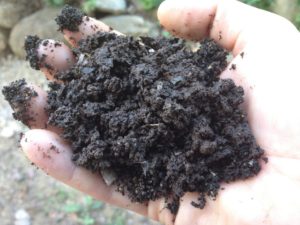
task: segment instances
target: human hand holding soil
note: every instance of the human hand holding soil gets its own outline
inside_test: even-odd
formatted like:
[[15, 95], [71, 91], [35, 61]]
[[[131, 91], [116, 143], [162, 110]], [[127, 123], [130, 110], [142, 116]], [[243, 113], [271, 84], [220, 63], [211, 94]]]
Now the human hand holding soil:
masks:
[[[266, 12], [252, 8], [236, 1], [190, 1], [167, 1], [163, 3], [158, 12], [159, 20], [165, 28], [176, 35], [188, 39], [199, 40], [208, 35], [233, 53], [234, 58], [231, 64], [222, 74], [221, 78], [232, 78], [236, 84], [243, 86], [245, 93], [245, 101], [244, 108], [248, 115], [249, 122], [259, 145], [264, 149], [269, 160], [257, 177], [245, 181], [241, 181], [222, 185], [226, 189], [221, 191], [215, 201], [209, 200], [203, 210], [195, 209], [190, 203], [197, 198], [198, 194], [188, 193], [183, 198], [174, 224], [297, 224], [300, 219], [300, 172], [300, 154], [299, 150], [300, 144], [297, 138], [300, 134], [300, 121], [299, 117], [300, 109], [297, 102], [300, 91], [297, 85], [300, 79], [298, 75], [300, 71], [296, 62], [298, 58], [296, 54], [300, 51], [300, 35], [294, 26], [282, 18]], [[59, 137], [60, 130], [54, 127], [43, 128], [48, 119], [43, 109], [46, 104], [46, 94], [38, 88], [34, 87], [39, 96], [32, 99], [31, 107], [32, 115], [37, 114], [35, 121], [30, 121], [32, 130], [25, 134], [21, 143], [23, 150], [31, 161], [55, 178], [100, 200], [126, 208], [160, 221], [165, 224], [173, 224], [173, 215], [166, 209], [164, 200], [150, 201], [147, 207], [143, 205], [131, 203], [128, 199], [105, 184], [100, 177], [82, 168], [76, 167], [71, 160], [71, 150], [67, 142]], [[61, 70], [67, 68], [75, 60], [71, 51], [63, 45], [59, 48], [51, 49], [39, 48], [39, 57], [47, 53], [47, 66], [41, 69], [49, 79], [53, 79], [54, 70]], [[81, 39], [100, 30], [110, 31], [110, 28], [98, 21], [85, 18], [87, 25], [81, 24], [78, 32], [63, 30], [67, 40], [74, 46]], [[57, 148], [58, 154], [54, 151], [49, 151], [54, 144]], [[236, 69], [232, 69], [232, 64], [236, 64]], [[51, 157], [43, 157], [45, 153]]]

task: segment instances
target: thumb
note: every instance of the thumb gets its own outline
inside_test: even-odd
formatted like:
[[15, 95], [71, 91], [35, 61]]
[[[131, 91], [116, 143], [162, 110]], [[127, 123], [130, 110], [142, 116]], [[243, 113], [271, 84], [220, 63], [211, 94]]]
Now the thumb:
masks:
[[160, 22], [165, 28], [176, 36], [187, 39], [194, 40], [199, 40], [205, 37], [211, 37], [222, 46], [230, 51], [235, 55], [239, 54], [248, 42], [261, 41], [264, 39], [272, 40], [277, 38], [282, 40], [282, 37], [294, 32], [298, 32], [292, 23], [280, 16], [247, 5], [238, 1], [234, 0], [165, 0], [160, 6], [158, 10], [158, 18]]

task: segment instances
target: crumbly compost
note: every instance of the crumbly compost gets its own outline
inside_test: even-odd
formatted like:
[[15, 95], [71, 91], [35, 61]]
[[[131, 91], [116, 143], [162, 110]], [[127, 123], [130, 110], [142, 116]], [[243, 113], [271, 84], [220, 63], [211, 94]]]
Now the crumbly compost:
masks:
[[133, 202], [145, 203], [162, 197], [166, 198], [167, 207], [176, 215], [180, 200], [185, 192], [199, 192], [199, 199], [191, 203], [194, 207], [204, 208], [206, 196], [216, 197], [221, 183], [252, 177], [260, 171], [259, 161], [264, 151], [257, 145], [247, 122], [246, 115], [240, 108], [244, 92], [242, 87], [237, 87], [231, 79], [220, 79], [219, 75], [227, 66], [227, 52], [211, 40], [204, 40], [200, 49], [195, 52], [188, 50], [183, 41], [175, 38], [171, 39], [142, 37], [138, 39], [100, 32], [95, 35], [81, 41], [77, 50], [78, 63], [68, 70], [56, 74], [56, 78], [64, 82], [51, 82], [48, 100], [49, 125], [50, 124], [64, 129], [62, 136], [72, 143], [74, 163], [96, 173], [108, 171], [115, 176], [112, 182], [118, 191], [129, 196]]
[[76, 8], [66, 5], [62, 10], [61, 14], [58, 16], [57, 17], [55, 20], [59, 27], [59, 30], [62, 31], [65, 29], [75, 32], [79, 30], [78, 27], [82, 22], [82, 20], [85, 15], [83, 12]]
[[[136, 39], [132, 37], [118, 36], [112, 33], [99, 32], [79, 42], [79, 47], [73, 51], [79, 61], [69, 69], [54, 74], [57, 81], [49, 83], [47, 110], [49, 117], [48, 124], [62, 128], [62, 136], [71, 143], [73, 151], [72, 159], [77, 166], [82, 166], [95, 173], [102, 174], [108, 185], [113, 184], [119, 192], [127, 196], [134, 202], [144, 203], [161, 198], [166, 198], [166, 206], [173, 214], [177, 213], [181, 197], [187, 192], [197, 192], [200, 196], [191, 203], [195, 207], [204, 208], [207, 196], [216, 198], [221, 183], [244, 179], [254, 176], [261, 170], [260, 164], [264, 151], [257, 145], [249, 127], [246, 116], [240, 106], [243, 101], [244, 90], [229, 79], [220, 79], [219, 75], [227, 66], [227, 52], [211, 40], [203, 40], [200, 49], [194, 52], [190, 51], [182, 40], [174, 38], [170, 39], [142, 37]], [[31, 98], [38, 94], [28, 87], [23, 79], [4, 87], [3, 93], [14, 110], [14, 117], [24, 122], [33, 119], [27, 114]], [[76, 32], [84, 14], [79, 11], [68, 6], [56, 20], [61, 30], [66, 29]], [[35, 36], [29, 36], [24, 44], [28, 59], [32, 67], [38, 69], [46, 55], [40, 58], [37, 57], [37, 46], [45, 43]]]
[[30, 102], [32, 98], [37, 96], [37, 92], [36, 92], [30, 87], [28, 87], [26, 81], [23, 79], [12, 82], [10, 85], [4, 87], [2, 91], [3, 94], [5, 98], [10, 104], [13, 110], [14, 110], [13, 115], [14, 119], [21, 121], [25, 124], [28, 125], [29, 121], [33, 121], [35, 120], [29, 112]]
[[39, 59], [37, 50], [39, 46], [42, 41], [38, 36], [34, 35], [35, 36], [27, 36], [25, 41], [24, 48], [26, 52], [26, 60], [28, 60], [30, 64], [31, 67], [37, 70], [41, 69], [40, 68], [40, 61]]

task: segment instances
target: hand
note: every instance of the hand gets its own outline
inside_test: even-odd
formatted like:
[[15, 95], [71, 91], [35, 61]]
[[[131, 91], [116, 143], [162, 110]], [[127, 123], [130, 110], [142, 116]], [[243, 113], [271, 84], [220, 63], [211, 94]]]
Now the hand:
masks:
[[[43, 128], [48, 118], [43, 109], [46, 103], [46, 94], [40, 89], [34, 87], [40, 96], [32, 99], [31, 110], [38, 114], [35, 121], [30, 124], [33, 129], [26, 133], [21, 142], [22, 147], [25, 153], [31, 161], [55, 178], [100, 200], [126, 208], [166, 224], [184, 225], [189, 224], [203, 225], [207, 224], [226, 225], [259, 225], [263, 224], [282, 225], [296, 225], [300, 223], [300, 109], [299, 101], [300, 93], [300, 69], [299, 65], [300, 47], [300, 35], [296, 28], [288, 21], [276, 15], [247, 6], [237, 1], [229, 0], [167, 0], [160, 7], [158, 11], [158, 17], [162, 25], [177, 36], [188, 39], [199, 40], [208, 36], [233, 53], [234, 58], [229, 66], [222, 74], [221, 78], [231, 78], [245, 89], [245, 101], [244, 108], [247, 113], [249, 122], [258, 143], [266, 152], [269, 162], [263, 165], [259, 175], [250, 179], [222, 185], [226, 190], [220, 191], [216, 201], [208, 200], [206, 207], [202, 210], [193, 207], [190, 203], [198, 197], [196, 193], [188, 193], [184, 196], [175, 220], [169, 211], [164, 208], [164, 199], [151, 202], [147, 206], [133, 203], [112, 188], [105, 185], [102, 178], [82, 168], [76, 167], [71, 160], [71, 150], [67, 142], [59, 137], [59, 129], [53, 127]], [[54, 56], [47, 58], [49, 64], [57, 70], [64, 69], [75, 60], [67, 46], [63, 45], [53, 52], [40, 46], [38, 52], [41, 58], [43, 53]], [[91, 18], [85, 27], [81, 24], [77, 33], [64, 30], [65, 37], [72, 45], [76, 45], [77, 41], [96, 31], [87, 28], [92, 24], [97, 24], [99, 29], [109, 31], [108, 26]], [[40, 68], [49, 79], [53, 79], [53, 71], [45, 68]], [[59, 152], [51, 150], [51, 145], [55, 145]], [[236, 64], [236, 70], [231, 69], [232, 64]]]

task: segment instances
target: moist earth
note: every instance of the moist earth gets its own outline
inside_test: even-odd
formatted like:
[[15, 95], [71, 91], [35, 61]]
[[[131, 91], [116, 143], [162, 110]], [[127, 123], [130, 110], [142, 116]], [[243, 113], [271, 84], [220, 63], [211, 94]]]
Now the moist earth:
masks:
[[[244, 90], [236, 85], [231, 79], [220, 79], [219, 75], [227, 66], [227, 52], [211, 40], [203, 40], [200, 49], [194, 52], [188, 49], [183, 40], [175, 39], [141, 37], [137, 39], [130, 37], [120, 36], [110, 33], [99, 32], [79, 42], [79, 47], [73, 50], [79, 61], [68, 70], [54, 74], [58, 81], [49, 83], [47, 111], [49, 115], [48, 124], [63, 128], [62, 137], [70, 141], [73, 151], [72, 158], [75, 164], [98, 174], [109, 173], [112, 177], [111, 182], [119, 192], [127, 196], [134, 202], [144, 203], [161, 198], [166, 198], [166, 206], [173, 214], [177, 213], [181, 197], [187, 192], [198, 192], [200, 197], [191, 203], [195, 207], [204, 208], [207, 195], [213, 198], [217, 196], [221, 183], [244, 179], [254, 176], [261, 170], [260, 162], [264, 152], [256, 143], [251, 131], [245, 114], [240, 106], [243, 101]], [[7, 100], [13, 103], [9, 97], [14, 84], [3, 90]], [[37, 60], [32, 54], [37, 54], [32, 48], [28, 53], [28, 59]], [[15, 91], [15, 98], [22, 98], [22, 93]]]
[[37, 92], [34, 91], [33, 88], [27, 86], [25, 79], [21, 79], [13, 82], [10, 85], [3, 88], [2, 92], [5, 97], [5, 98], [10, 104], [10, 105], [14, 111], [13, 114], [14, 119], [21, 121], [28, 126], [29, 121], [34, 121], [35, 119], [31, 113], [29, 112], [30, 106], [30, 101], [32, 98], [37, 96]]
[[84, 13], [76, 8], [66, 5], [62, 10], [61, 14], [58, 16], [57, 17], [55, 20], [59, 27], [59, 30], [62, 31], [65, 29], [67, 29], [74, 32], [79, 31], [78, 26], [82, 23], [82, 19], [85, 15]]

